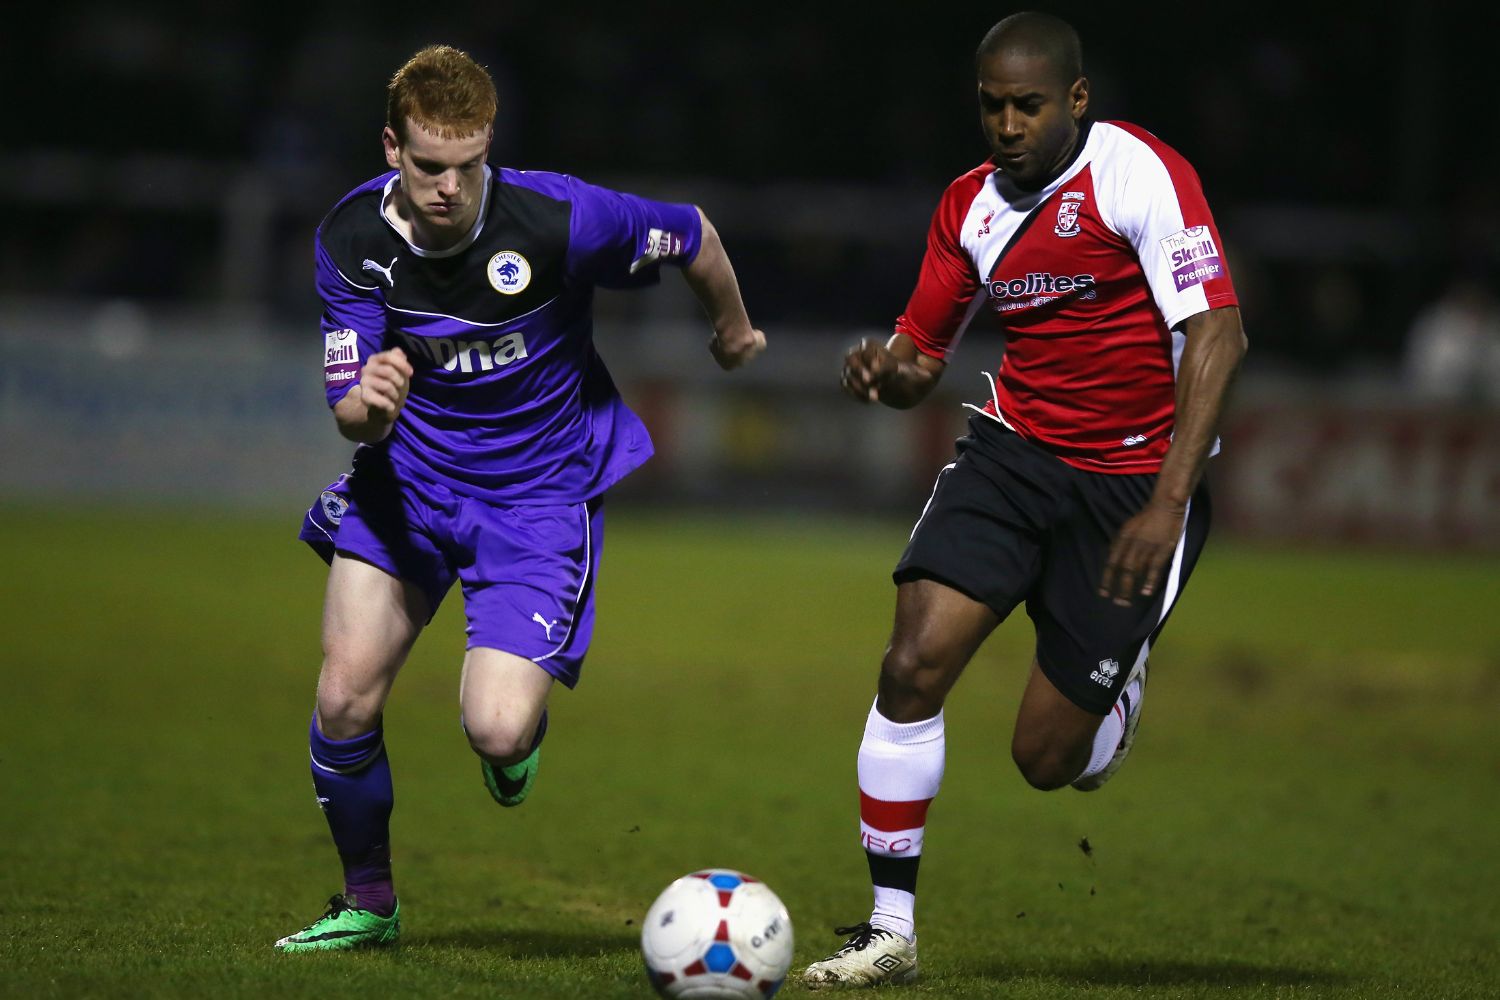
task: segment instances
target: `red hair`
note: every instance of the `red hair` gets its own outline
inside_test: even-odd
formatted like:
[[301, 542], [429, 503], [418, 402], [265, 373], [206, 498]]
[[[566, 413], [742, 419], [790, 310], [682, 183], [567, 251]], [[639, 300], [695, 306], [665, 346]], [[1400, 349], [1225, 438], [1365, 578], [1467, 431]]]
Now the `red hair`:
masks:
[[406, 144], [408, 119], [423, 130], [447, 139], [464, 138], [491, 127], [497, 110], [497, 94], [490, 74], [465, 52], [446, 45], [433, 45], [420, 50], [395, 72], [387, 88], [387, 125], [392, 128], [401, 144]]

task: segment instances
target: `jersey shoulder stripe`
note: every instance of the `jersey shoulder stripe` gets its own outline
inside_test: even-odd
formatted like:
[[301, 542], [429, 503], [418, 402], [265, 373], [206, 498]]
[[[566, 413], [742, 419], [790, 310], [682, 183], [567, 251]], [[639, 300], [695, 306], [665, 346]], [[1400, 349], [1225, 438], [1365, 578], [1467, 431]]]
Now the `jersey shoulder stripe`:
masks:
[[361, 281], [371, 275], [362, 271], [365, 259], [376, 260], [383, 264], [400, 251], [402, 242], [381, 216], [381, 205], [384, 189], [397, 172], [389, 171], [360, 185], [340, 199], [325, 217], [316, 232], [316, 241], [345, 279], [357, 287], [375, 287], [377, 283]]
[[1167, 326], [1174, 327], [1191, 314], [1238, 303], [1222, 252], [1222, 243], [1196, 171], [1180, 153], [1148, 131], [1130, 123], [1108, 121], [1100, 130], [1105, 140], [1094, 165], [1100, 220], [1107, 228], [1135, 244], [1142, 267]]
[[569, 187], [577, 180], [570, 175], [547, 171], [525, 170], [503, 167], [495, 170], [495, 179], [497, 187], [521, 189], [560, 202], [570, 202], [574, 199]]
[[1194, 214], [1195, 207], [1207, 210], [1197, 172], [1177, 151], [1143, 128], [1125, 122], [1104, 122], [1096, 129], [1101, 142], [1091, 163], [1101, 219], [1111, 231], [1125, 236], [1120, 218], [1143, 204], [1157, 199], [1175, 202], [1178, 210], [1184, 217]]
[[1190, 178], [1195, 185], [1200, 184], [1197, 173], [1183, 156], [1175, 149], [1144, 128], [1124, 121], [1109, 121], [1100, 123], [1105, 126], [1106, 134], [1111, 136], [1122, 151], [1135, 147], [1136, 156], [1148, 152], [1156, 157], [1174, 177]]
[[964, 220], [982, 190], [997, 167], [992, 161], [986, 161], [954, 179], [945, 190], [940, 200], [932, 221], [933, 228], [951, 236], [955, 244], [960, 242], [959, 234]]

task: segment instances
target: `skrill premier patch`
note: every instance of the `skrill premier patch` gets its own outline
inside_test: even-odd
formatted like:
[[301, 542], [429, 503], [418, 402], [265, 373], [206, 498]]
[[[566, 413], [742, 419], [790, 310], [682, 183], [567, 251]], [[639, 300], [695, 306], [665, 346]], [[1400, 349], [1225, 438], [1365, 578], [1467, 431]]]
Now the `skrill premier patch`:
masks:
[[324, 369], [326, 386], [342, 385], [357, 379], [360, 368], [356, 332], [350, 328], [325, 332], [325, 352]]
[[1161, 247], [1171, 266], [1175, 288], [1180, 291], [1224, 275], [1224, 269], [1217, 246], [1207, 225], [1186, 228], [1159, 241]]

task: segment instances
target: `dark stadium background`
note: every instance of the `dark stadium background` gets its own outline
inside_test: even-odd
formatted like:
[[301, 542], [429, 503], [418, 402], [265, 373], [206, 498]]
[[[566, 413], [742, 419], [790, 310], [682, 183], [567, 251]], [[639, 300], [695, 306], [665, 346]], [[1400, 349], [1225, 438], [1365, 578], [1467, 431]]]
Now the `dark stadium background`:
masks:
[[[660, 460], [626, 485], [625, 498], [695, 503], [752, 496], [758, 505], [853, 505], [907, 516], [963, 426], [957, 403], [984, 391], [977, 371], [997, 363], [1000, 339], [975, 326], [935, 401], [915, 421], [844, 407], [830, 390], [842, 351], [860, 336], [884, 336], [909, 295], [938, 193], [986, 154], [976, 124], [972, 54], [984, 31], [1012, 8], [981, 5], [480, 3], [442, 12], [384, 3], [61, 4], [29, 10], [27, 27], [0, 37], [12, 139], [0, 149], [0, 351], [0, 410], [15, 430], [0, 447], [0, 496], [205, 496], [200, 457], [171, 468], [145, 442], [185, 426], [171, 414], [193, 412], [198, 439], [177, 451], [223, 459], [217, 440], [255, 438], [224, 484], [239, 504], [285, 506], [348, 454], [319, 410], [309, 363], [318, 306], [311, 290], [311, 231], [339, 194], [385, 168], [378, 143], [387, 75], [418, 46], [441, 40], [469, 49], [495, 72], [502, 99], [492, 162], [553, 171], [704, 207], [725, 235], [754, 319], [771, 334], [772, 350], [755, 370], [727, 384], [702, 363], [702, 316], [675, 279], [652, 294], [600, 296], [600, 342], [613, 370], [656, 434]], [[1252, 342], [1219, 463], [1222, 527], [1247, 535], [1442, 547], [1500, 547], [1500, 302], [1496, 302], [1500, 220], [1483, 111], [1485, 38], [1454, 4], [1412, 4], [1377, 16], [1325, 5], [1096, 5], [1053, 7], [1081, 30], [1095, 116], [1138, 122], [1181, 151], [1197, 167], [1220, 226]], [[1436, 388], [1419, 380], [1413, 329], [1460, 287], [1489, 310], [1491, 362], [1451, 361]], [[71, 335], [68, 376], [31, 348], [62, 343]], [[227, 377], [216, 400], [195, 355]], [[145, 397], [115, 390], [140, 375]], [[61, 451], [73, 464], [35, 459]]]
[[[334, 197], [383, 166], [377, 144], [383, 79], [416, 46], [438, 40], [468, 48], [495, 71], [503, 97], [494, 161], [712, 197], [757, 317], [769, 324], [885, 325], [903, 304], [921, 251], [920, 226], [944, 183], [983, 158], [972, 100], [971, 54], [984, 29], [1013, 8], [991, 5], [477, 3], [431, 15], [414, 6], [356, 3], [268, 4], [233, 2], [206, 6], [94, 3], [41, 5], [3, 42], [12, 139], [0, 157], [0, 201], [6, 215], [0, 293], [203, 302], [225, 294], [267, 302], [286, 320], [307, 320], [307, 233]], [[1481, 36], [1442, 4], [1408, 4], [1376, 17], [1328, 5], [1098, 4], [1056, 9], [1081, 30], [1097, 116], [1137, 121], [1180, 149], [1199, 170], [1230, 247], [1255, 346], [1250, 364], [1327, 373], [1396, 363], [1408, 322], [1455, 265], [1494, 264], [1500, 221], [1478, 122], [1481, 92], [1465, 84], [1484, 58]], [[220, 202], [247, 168], [260, 173], [283, 263], [255, 289], [227, 288], [215, 268], [225, 246]], [[791, 197], [764, 213], [757, 197], [783, 186]]]

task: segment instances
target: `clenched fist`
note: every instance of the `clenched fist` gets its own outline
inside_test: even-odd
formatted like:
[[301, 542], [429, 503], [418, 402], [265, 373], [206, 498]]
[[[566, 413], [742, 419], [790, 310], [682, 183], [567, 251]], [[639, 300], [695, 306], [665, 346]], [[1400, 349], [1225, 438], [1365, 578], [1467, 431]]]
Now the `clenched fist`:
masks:
[[868, 403], [879, 401], [881, 388], [888, 378], [896, 374], [900, 367], [900, 361], [885, 345], [874, 339], [866, 338], [856, 347], [850, 350], [845, 357], [841, 381], [841, 386], [846, 393], [859, 401]]
[[766, 336], [761, 330], [748, 326], [728, 333], [715, 333], [710, 342], [710, 350], [715, 360], [723, 370], [731, 370], [739, 367], [752, 360], [766, 348]]
[[371, 412], [371, 416], [388, 423], [395, 420], [406, 400], [413, 372], [413, 368], [402, 349], [397, 347], [371, 355], [364, 364], [360, 376], [361, 400]]

